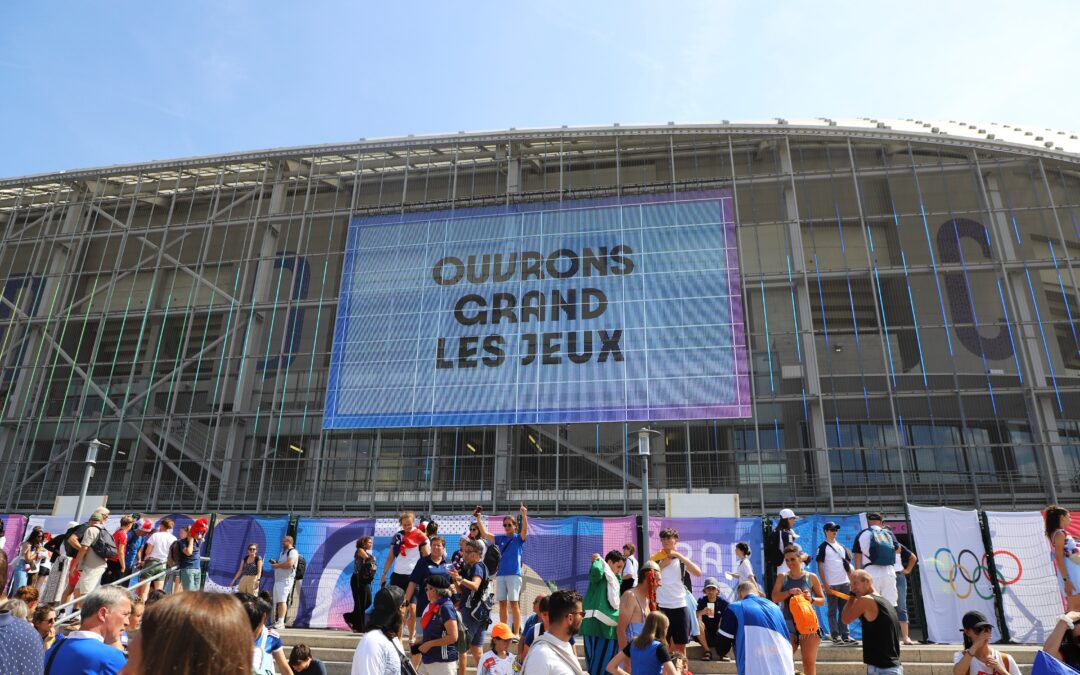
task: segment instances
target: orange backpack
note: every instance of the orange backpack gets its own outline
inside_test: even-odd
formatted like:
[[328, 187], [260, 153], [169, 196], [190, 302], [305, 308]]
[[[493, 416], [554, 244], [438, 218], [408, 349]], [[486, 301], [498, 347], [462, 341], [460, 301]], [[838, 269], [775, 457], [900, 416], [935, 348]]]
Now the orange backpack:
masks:
[[789, 599], [789, 609], [793, 619], [797, 632], [801, 635], [813, 634], [818, 632], [819, 628], [819, 620], [810, 598], [809, 599], [805, 594], [801, 595], [793, 596]]

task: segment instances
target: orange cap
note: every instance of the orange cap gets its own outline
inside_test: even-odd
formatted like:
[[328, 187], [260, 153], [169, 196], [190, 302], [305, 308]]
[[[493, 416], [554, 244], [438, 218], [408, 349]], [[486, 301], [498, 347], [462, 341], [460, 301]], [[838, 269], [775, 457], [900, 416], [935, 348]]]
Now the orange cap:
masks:
[[491, 630], [491, 634], [492, 638], [508, 640], [518, 639], [511, 631], [510, 627], [505, 623], [495, 623]]

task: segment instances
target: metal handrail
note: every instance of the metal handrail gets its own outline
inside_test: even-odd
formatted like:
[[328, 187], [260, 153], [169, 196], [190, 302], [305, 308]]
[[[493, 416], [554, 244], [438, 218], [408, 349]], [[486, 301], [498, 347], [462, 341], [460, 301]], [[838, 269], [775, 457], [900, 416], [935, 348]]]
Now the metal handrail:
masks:
[[[147, 579], [141, 581], [135, 585], [131, 586], [129, 590], [133, 590], [164, 577], [169, 573], [179, 570], [179, 567], [176, 566], [167, 568]], [[58, 626], [78, 620], [81, 616], [77, 613], [73, 612], [62, 619], [58, 618], [55, 625]], [[61, 611], [82, 601], [85, 597], [80, 597], [58, 606], [54, 608], [59, 618]], [[115, 586], [136, 576], [142, 574], [141, 570], [101, 586]]]

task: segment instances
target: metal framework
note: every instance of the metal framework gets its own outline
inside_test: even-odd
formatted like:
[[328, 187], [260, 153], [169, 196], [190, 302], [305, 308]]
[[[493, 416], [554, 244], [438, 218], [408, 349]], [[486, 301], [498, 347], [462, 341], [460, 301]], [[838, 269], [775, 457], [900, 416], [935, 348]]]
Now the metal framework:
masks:
[[323, 432], [321, 414], [348, 218], [359, 215], [725, 187], [735, 196], [754, 406], [751, 420], [649, 424], [665, 434], [653, 447], [651, 485], [658, 500], [668, 491], [738, 491], [747, 509], [772, 511], [782, 505], [841, 511], [874, 505], [898, 512], [907, 500], [962, 505], [1033, 505], [1077, 495], [1080, 453], [1080, 339], [1077, 327], [1080, 298], [1073, 265], [1080, 259], [1080, 155], [1061, 134], [1007, 142], [985, 130], [932, 127], [924, 122], [790, 123], [552, 129], [411, 137], [170, 161], [0, 180], [0, 270], [0, 442], [6, 509], [43, 510], [78, 481], [83, 445], [97, 436], [114, 446], [92, 486], [129, 508], [382, 513], [407, 505], [446, 509], [528, 500], [549, 512], [626, 512], [641, 498], [635, 425], [591, 425]]

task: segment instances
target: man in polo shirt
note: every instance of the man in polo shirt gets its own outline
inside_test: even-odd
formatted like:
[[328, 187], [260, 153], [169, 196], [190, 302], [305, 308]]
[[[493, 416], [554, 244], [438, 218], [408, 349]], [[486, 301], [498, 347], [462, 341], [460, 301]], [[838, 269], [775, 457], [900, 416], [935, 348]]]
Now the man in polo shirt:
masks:
[[71, 567], [79, 571], [79, 578], [75, 588], [75, 597], [79, 598], [88, 594], [97, 588], [107, 568], [107, 560], [96, 553], [92, 548], [104, 530], [105, 515], [99, 511], [95, 511], [90, 517], [88, 526], [80, 541], [80, 548]]
[[517, 635], [521, 625], [520, 599], [523, 577], [522, 556], [528, 529], [527, 509], [522, 502], [519, 509], [521, 521], [520, 533], [517, 522], [512, 516], [504, 516], [502, 523], [504, 534], [497, 535], [487, 531], [479, 511], [473, 512], [482, 538], [493, 542], [500, 549], [501, 555], [496, 580], [495, 600], [499, 603], [500, 623], [507, 623], [507, 604], [512, 614], [511, 630]]
[[131, 609], [130, 596], [126, 590], [113, 586], [100, 588], [86, 596], [82, 604], [80, 630], [70, 633], [66, 639], [55, 642], [45, 655], [45, 663], [52, 673], [93, 673], [99, 675], [116, 675], [125, 666], [126, 658], [122, 651], [110, 645], [119, 641], [122, 631], [128, 626]]

